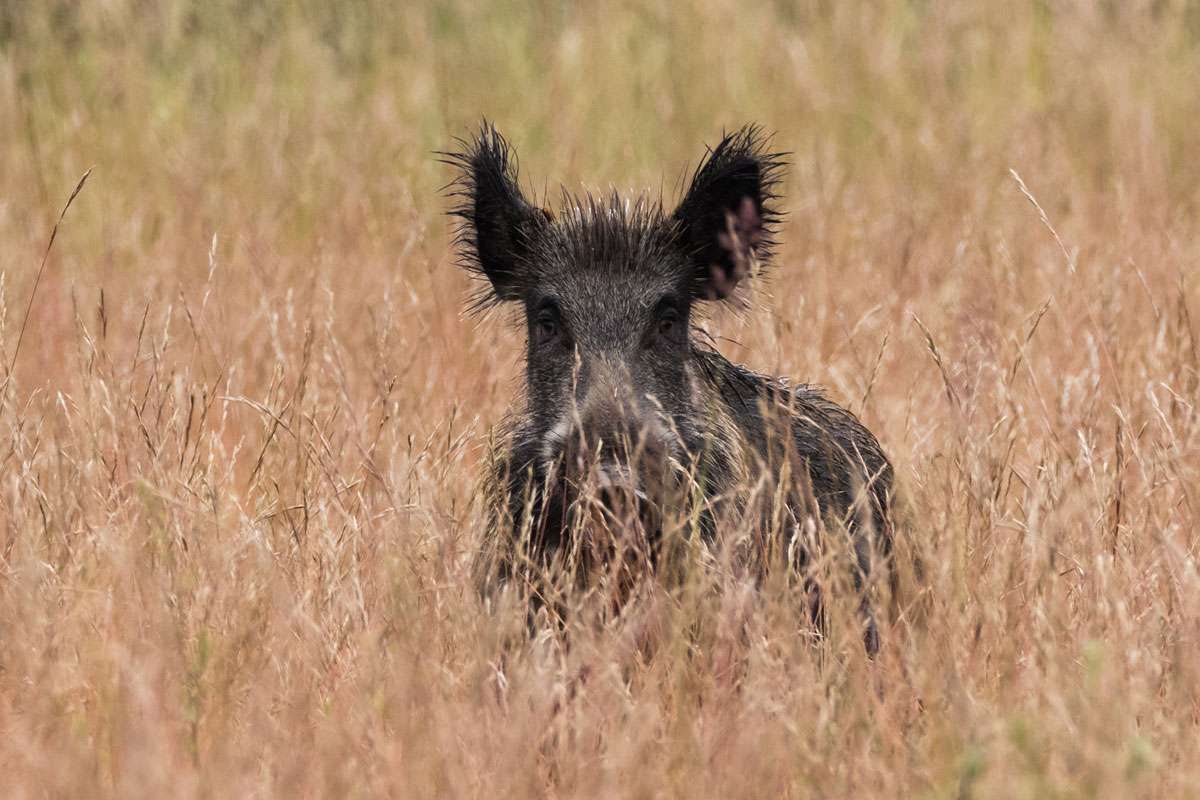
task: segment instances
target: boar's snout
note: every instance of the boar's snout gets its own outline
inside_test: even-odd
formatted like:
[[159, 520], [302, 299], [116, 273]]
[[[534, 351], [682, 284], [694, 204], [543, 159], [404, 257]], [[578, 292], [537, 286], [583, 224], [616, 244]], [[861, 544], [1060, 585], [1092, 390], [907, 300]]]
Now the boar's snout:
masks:
[[671, 448], [663, 427], [654, 415], [644, 413], [633, 401], [612, 399], [605, 402], [588, 404], [572, 424], [562, 443], [561, 460], [563, 482], [567, 503], [588, 518], [612, 530], [637, 521], [647, 534], [654, 534], [659, 526], [662, 507], [666, 500]]

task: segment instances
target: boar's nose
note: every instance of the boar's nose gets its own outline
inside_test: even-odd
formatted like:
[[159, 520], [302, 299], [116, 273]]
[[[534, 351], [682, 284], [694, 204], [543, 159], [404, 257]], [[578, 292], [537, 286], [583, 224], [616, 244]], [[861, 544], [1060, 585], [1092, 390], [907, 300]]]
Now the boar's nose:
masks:
[[[594, 534], [601, 531], [641, 531], [642, 535], [655, 536], [660, 526], [661, 480], [656, 474], [661, 468], [654, 465], [653, 448], [648, 448], [636, 438], [637, 431], [623, 431], [606, 426], [581, 427], [565, 451], [567, 499], [576, 513], [599, 526], [591, 529]], [[609, 540], [603, 537], [592, 544]]]
[[[596, 527], [584, 523], [593, 534], [605, 531], [656, 538], [661, 530], [663, 506], [668, 502], [666, 475], [668, 467], [667, 451], [656, 420], [645, 421], [631, 402], [610, 395], [604, 402], [592, 402], [581, 408], [570, 433], [564, 438], [562, 454], [564, 499], [577, 519], [594, 522]], [[612, 541], [602, 535], [593, 544]]]
[[578, 487], [589, 486], [603, 503], [611, 508], [615, 504], [628, 506], [660, 501], [667, 464], [667, 449], [655, 420], [644, 421], [630, 405], [614, 401], [610, 403], [593, 404], [579, 418], [575, 427], [564, 442], [563, 462], [568, 478]]
[[602, 465], [614, 465], [608, 476], [611, 481], [630, 477], [629, 468], [638, 448], [639, 431], [630, 422], [628, 411], [623, 403], [614, 399], [603, 403], [592, 402], [581, 409], [575, 425], [564, 441], [564, 460], [569, 471], [587, 470]]

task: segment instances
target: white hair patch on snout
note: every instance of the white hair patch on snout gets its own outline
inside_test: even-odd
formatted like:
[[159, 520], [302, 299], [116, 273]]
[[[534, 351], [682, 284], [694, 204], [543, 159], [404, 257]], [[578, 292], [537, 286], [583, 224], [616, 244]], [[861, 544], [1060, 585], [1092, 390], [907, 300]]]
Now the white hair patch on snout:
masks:
[[568, 415], [558, 421], [548, 430], [543, 439], [541, 453], [543, 468], [549, 471], [553, 465], [572, 427], [570, 416]]

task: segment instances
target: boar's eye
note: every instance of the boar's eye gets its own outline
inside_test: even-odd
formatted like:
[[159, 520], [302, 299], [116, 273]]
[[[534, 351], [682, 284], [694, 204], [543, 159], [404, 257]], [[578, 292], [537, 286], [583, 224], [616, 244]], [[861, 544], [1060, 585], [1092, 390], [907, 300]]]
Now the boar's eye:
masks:
[[665, 315], [659, 319], [658, 326], [659, 334], [663, 336], [670, 337], [674, 333], [678, 322], [676, 313], [665, 314]]
[[558, 337], [560, 330], [560, 325], [557, 310], [553, 305], [545, 305], [537, 312], [534, 321], [534, 329], [535, 341], [539, 343], [546, 343]]
[[655, 313], [654, 329], [658, 336], [672, 341], [677, 341], [682, 333], [683, 323], [680, 313], [675, 303], [668, 298], [663, 300], [658, 306]]

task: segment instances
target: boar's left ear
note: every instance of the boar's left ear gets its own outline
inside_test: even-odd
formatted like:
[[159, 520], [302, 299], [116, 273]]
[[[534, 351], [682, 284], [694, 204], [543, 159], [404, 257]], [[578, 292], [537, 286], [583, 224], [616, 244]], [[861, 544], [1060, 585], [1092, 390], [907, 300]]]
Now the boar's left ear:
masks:
[[519, 188], [516, 162], [509, 145], [494, 126], [484, 120], [477, 135], [470, 140], [459, 140], [459, 151], [439, 153], [444, 163], [458, 170], [460, 174], [447, 188], [457, 204], [449, 213], [460, 220], [455, 241], [464, 267], [487, 278], [492, 288], [478, 299], [479, 305], [521, 298], [528, 283], [528, 257], [533, 238], [550, 222], [549, 213], [529, 203]]
[[780, 216], [773, 204], [776, 199], [775, 189], [785, 162], [785, 154], [767, 152], [769, 141], [757, 126], [747, 126], [732, 134], [726, 134], [718, 145], [709, 152], [694, 174], [688, 191], [673, 215], [681, 245], [686, 249], [693, 278], [693, 291], [698, 299], [718, 300], [730, 297], [737, 286], [749, 273], [753, 260], [767, 261], [773, 245], [773, 229]]

